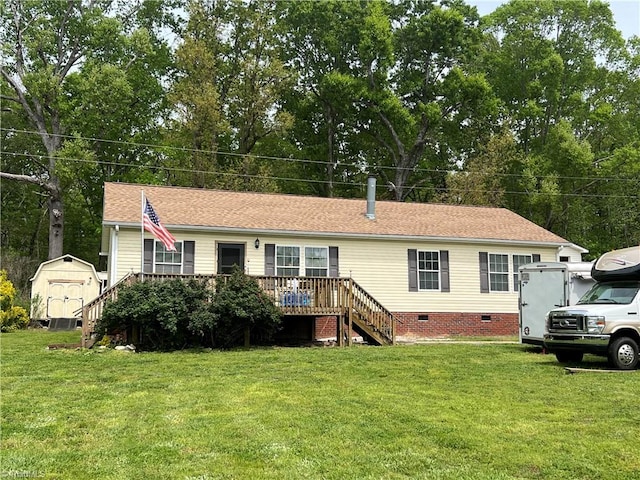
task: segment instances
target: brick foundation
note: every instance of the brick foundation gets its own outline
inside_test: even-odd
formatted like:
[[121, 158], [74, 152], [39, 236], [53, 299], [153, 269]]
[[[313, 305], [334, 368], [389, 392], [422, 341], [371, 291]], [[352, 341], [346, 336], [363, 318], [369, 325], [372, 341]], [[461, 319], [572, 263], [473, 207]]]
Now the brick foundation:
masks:
[[[396, 337], [432, 338], [458, 336], [511, 336], [518, 335], [518, 313], [444, 313], [440, 312], [430, 313], [417, 313], [395, 312], [394, 316], [399, 321], [396, 325]], [[315, 339], [336, 337], [337, 320], [336, 316], [316, 317], [315, 324]]]
[[419, 338], [431, 338], [455, 336], [506, 336], [517, 335], [519, 322], [517, 313], [443, 313], [439, 312], [431, 313], [394, 313], [395, 318], [399, 321], [396, 326], [396, 336], [411, 336]]
[[315, 339], [336, 338], [337, 334], [337, 316], [325, 316], [323, 317], [317, 317], [315, 321]]

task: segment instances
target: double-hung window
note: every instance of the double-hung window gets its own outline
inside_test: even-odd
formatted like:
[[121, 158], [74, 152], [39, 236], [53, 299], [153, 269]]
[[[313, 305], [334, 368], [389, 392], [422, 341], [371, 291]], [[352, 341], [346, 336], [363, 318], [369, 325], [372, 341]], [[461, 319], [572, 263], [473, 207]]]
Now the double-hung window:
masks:
[[520, 266], [527, 264], [532, 262], [532, 255], [512, 255], [513, 271], [513, 282], [515, 292], [519, 291], [519, 270]]
[[296, 246], [276, 246], [276, 274], [280, 276], [298, 276], [300, 268], [300, 247]]
[[418, 251], [418, 272], [419, 290], [439, 290], [440, 286], [440, 260], [438, 251]]
[[328, 247], [305, 247], [305, 276], [319, 276], [324, 277], [328, 276]]
[[493, 254], [489, 253], [489, 279], [490, 291], [502, 291], [509, 292], [509, 259], [507, 254]]
[[182, 273], [183, 255], [183, 247], [182, 242], [175, 242], [176, 251], [168, 251], [165, 247], [163, 243], [159, 241], [155, 241], [154, 268], [154, 273], [165, 273], [178, 274]]

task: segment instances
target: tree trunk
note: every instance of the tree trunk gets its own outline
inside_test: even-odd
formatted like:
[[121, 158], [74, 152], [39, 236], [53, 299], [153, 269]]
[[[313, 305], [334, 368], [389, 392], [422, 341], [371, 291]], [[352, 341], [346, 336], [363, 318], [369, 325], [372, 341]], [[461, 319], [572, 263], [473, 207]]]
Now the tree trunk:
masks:
[[246, 326], [244, 330], [244, 346], [245, 348], [249, 348], [250, 346], [250, 327]]
[[62, 256], [63, 252], [64, 215], [64, 208], [62, 195], [59, 186], [59, 182], [57, 178], [53, 178], [51, 182], [53, 187], [50, 191], [50, 195], [48, 200], [49, 214], [49, 242], [48, 259], [50, 260]]
[[46, 190], [48, 195], [49, 223], [49, 241], [48, 258], [49, 260], [60, 257], [63, 253], [64, 211], [64, 207], [63, 200], [58, 178], [53, 176], [47, 181], [35, 176], [17, 174], [13, 174], [5, 172], [0, 172], [0, 178], [3, 178], [28, 183], [35, 184]]

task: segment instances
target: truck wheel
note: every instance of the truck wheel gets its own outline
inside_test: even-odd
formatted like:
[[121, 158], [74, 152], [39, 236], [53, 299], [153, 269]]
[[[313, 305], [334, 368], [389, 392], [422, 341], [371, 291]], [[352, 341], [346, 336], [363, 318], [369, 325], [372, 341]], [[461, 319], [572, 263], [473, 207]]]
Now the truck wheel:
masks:
[[555, 353], [558, 362], [563, 363], [577, 363], [582, 361], [583, 357], [583, 352], [579, 351], [571, 350], [560, 350]]
[[634, 339], [627, 337], [619, 337], [612, 342], [609, 348], [609, 352], [608, 357], [611, 364], [615, 367], [622, 370], [631, 370], [637, 368], [639, 361], [639, 349], [638, 344]]

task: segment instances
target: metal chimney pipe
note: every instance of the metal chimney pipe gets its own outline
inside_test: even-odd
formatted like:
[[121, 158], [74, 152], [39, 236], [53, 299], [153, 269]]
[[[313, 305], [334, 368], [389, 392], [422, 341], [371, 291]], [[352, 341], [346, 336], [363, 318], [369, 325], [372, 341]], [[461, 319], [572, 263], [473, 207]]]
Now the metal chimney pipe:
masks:
[[376, 178], [373, 176], [369, 176], [367, 182], [367, 205], [366, 218], [371, 219], [371, 220], [375, 219], [375, 210], [376, 188]]

